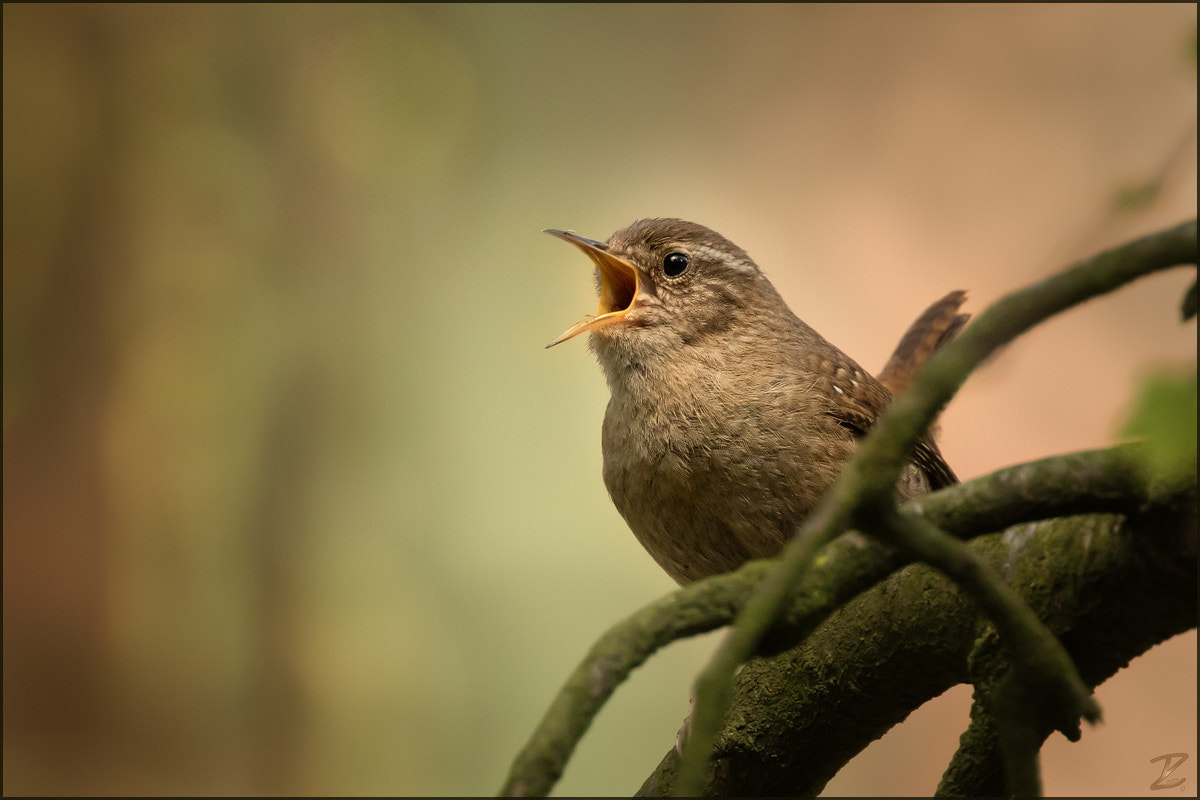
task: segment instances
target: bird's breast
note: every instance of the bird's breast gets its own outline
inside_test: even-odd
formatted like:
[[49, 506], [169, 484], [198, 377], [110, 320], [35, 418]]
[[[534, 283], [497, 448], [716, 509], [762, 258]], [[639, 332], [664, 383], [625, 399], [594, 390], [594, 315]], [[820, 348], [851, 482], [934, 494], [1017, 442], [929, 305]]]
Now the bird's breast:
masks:
[[605, 482], [614, 503], [640, 541], [671, 576], [681, 583], [734, 569], [748, 559], [776, 556], [786, 538], [833, 481], [853, 442], [845, 430], [804, 406], [797, 393], [778, 381], [758, 386], [711, 374], [670, 388], [646, 386], [627, 391], [614, 389], [605, 417], [602, 437]]

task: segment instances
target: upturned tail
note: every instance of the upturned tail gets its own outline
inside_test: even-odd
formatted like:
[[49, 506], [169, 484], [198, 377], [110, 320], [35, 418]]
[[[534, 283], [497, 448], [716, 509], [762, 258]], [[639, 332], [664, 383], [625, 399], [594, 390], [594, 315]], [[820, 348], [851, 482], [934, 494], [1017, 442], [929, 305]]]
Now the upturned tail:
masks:
[[970, 314], [959, 314], [958, 310], [965, 300], [966, 292], [957, 289], [932, 304], [912, 324], [902, 338], [877, 378], [893, 395], [897, 395], [906, 388], [916, 370], [930, 355], [956, 335], [970, 318]]

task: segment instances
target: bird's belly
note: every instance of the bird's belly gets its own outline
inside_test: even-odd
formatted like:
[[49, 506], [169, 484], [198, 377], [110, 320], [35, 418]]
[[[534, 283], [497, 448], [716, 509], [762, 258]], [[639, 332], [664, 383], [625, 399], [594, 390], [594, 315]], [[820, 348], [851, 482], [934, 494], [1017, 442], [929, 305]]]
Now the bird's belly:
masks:
[[615, 505], [641, 543], [670, 576], [681, 584], [736, 569], [747, 560], [773, 557], [834, 480], [846, 453], [811, 453], [778, 444], [805, 440], [801, 437], [757, 430], [753, 424], [741, 425], [737, 436], [729, 436], [729, 419], [721, 420], [719, 436], [704, 430], [704, 420], [690, 420], [667, 431], [663, 426], [639, 425], [627, 415], [615, 423], [606, 418], [604, 437], [604, 480]]

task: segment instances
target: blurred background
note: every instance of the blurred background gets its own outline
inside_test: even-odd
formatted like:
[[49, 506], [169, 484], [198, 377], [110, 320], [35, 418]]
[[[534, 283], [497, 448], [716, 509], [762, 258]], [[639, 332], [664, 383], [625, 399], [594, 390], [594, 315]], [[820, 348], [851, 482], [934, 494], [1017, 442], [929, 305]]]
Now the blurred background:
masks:
[[[710, 225], [750, 251], [802, 318], [874, 371], [923, 306], [953, 288], [968, 289], [971, 311], [1103, 247], [1196, 215], [1195, 5], [747, 5], [3, 6], [4, 793], [9, 794], [492, 794], [562, 681], [601, 631], [673, 588], [623, 525], [601, 484], [599, 432], [608, 390], [583, 341], [542, 347], [595, 305], [589, 263], [542, 228], [571, 228], [598, 239], [642, 216], [683, 216]], [[942, 450], [963, 479], [1036, 457], [1114, 443], [1140, 380], [1155, 370], [1194, 370], [1196, 327], [1178, 323], [1178, 305], [1195, 272], [1177, 269], [1061, 316], [1016, 343], [970, 381], [942, 418]], [[1056, 734], [1043, 753], [1047, 794], [1149, 794], [1165, 753], [1191, 754], [1176, 773], [1196, 793], [1195, 633], [1156, 648], [1098, 690], [1106, 722], [1072, 746]], [[716, 642], [712, 635], [670, 647], [637, 673], [596, 721], [559, 786], [559, 794], [631, 794], [674, 742], [694, 675]], [[827, 793], [930, 794], [967, 721], [969, 691], [961, 686], [923, 708], [844, 769]]]

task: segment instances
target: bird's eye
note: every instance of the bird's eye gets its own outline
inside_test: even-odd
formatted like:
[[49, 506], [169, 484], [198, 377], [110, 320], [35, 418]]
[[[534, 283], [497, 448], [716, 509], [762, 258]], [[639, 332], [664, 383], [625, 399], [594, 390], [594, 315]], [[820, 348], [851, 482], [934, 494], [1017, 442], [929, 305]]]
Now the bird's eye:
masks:
[[677, 277], [686, 271], [690, 264], [690, 258], [686, 253], [680, 252], [673, 252], [664, 257], [663, 264], [663, 269], [665, 274], [669, 277]]

